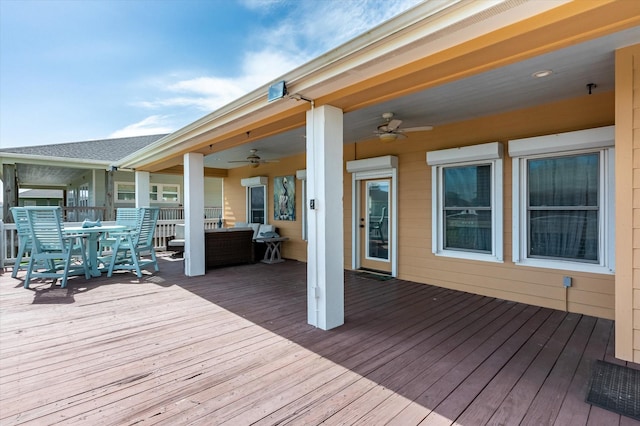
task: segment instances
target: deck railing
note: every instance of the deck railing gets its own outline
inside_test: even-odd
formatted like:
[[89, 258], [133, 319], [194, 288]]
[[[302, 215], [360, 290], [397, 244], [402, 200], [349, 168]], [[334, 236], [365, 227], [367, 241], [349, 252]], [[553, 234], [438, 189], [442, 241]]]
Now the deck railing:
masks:
[[[11, 223], [4, 223], [0, 220], [0, 268], [15, 264], [18, 248], [18, 238], [15, 224]], [[183, 224], [185, 220], [158, 220], [154, 237], [154, 246], [156, 250], [162, 251], [167, 249], [167, 239], [175, 235], [175, 228], [176, 224]], [[215, 218], [208, 218], [204, 219], [204, 229], [206, 230], [218, 228], [219, 217]], [[81, 226], [82, 222], [65, 222], [65, 226]], [[115, 221], [107, 221], [102, 224], [115, 224]]]
[[[62, 207], [64, 220], [68, 222], [81, 222], [87, 219], [93, 221], [99, 220], [104, 221], [106, 217], [106, 207], [66, 207]], [[184, 207], [161, 207], [160, 209], [159, 220], [184, 220]], [[207, 219], [219, 219], [222, 215], [222, 207], [204, 207], [204, 217]]]

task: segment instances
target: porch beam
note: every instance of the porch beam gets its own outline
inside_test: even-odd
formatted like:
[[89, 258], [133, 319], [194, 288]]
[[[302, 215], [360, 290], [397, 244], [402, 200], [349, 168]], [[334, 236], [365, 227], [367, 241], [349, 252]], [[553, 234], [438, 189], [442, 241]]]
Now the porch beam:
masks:
[[314, 110], [312, 102], [312, 109], [307, 112], [306, 142], [307, 198], [308, 226], [307, 277], [308, 323], [324, 330], [328, 330], [344, 324], [344, 286], [343, 195], [343, 111], [327, 104]]
[[13, 223], [13, 218], [10, 212], [10, 208], [18, 206], [18, 193], [19, 195], [18, 181], [15, 164], [3, 164], [3, 175], [2, 179], [4, 188], [3, 195], [3, 214], [2, 218], [5, 223]]

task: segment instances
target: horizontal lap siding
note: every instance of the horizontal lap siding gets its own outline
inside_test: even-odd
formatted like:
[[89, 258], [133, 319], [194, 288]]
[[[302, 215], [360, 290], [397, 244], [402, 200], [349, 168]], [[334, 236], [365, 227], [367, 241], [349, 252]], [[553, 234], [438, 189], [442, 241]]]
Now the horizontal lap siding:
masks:
[[[408, 134], [408, 138], [382, 144], [378, 139], [345, 145], [344, 161], [388, 155], [398, 156], [398, 278], [546, 307], [587, 314], [610, 319], [614, 318], [614, 279], [613, 275], [593, 274], [517, 266], [511, 260], [512, 236], [511, 203], [512, 197], [511, 160], [508, 156], [508, 140], [513, 139], [611, 125], [614, 120], [614, 93], [610, 92], [591, 95], [528, 109], [436, 127], [433, 131]], [[495, 141], [503, 142], [505, 155], [503, 164], [504, 222], [503, 235], [504, 263], [460, 260], [436, 256], [431, 251], [431, 169], [426, 163], [426, 151], [486, 143]], [[225, 218], [245, 221], [245, 191], [240, 185], [240, 179], [252, 176], [269, 176], [269, 222], [277, 226], [281, 234], [292, 238], [281, 246], [285, 258], [306, 261], [306, 242], [301, 239], [302, 183], [296, 180], [296, 221], [273, 221], [273, 177], [294, 174], [296, 170], [305, 168], [305, 155], [297, 155], [273, 164], [262, 165], [257, 169], [242, 168], [230, 170], [229, 177], [225, 179]], [[347, 269], [352, 267], [352, 177], [345, 168], [343, 189], [344, 225], [344, 264]], [[562, 285], [562, 278], [566, 275], [573, 277], [573, 285], [567, 292]]]
[[[633, 167], [632, 174], [633, 196], [633, 217], [640, 215], [640, 62], [640, 45], [635, 45], [632, 49], [634, 59], [633, 64], [633, 111], [632, 118], [633, 140]], [[632, 316], [633, 326], [633, 361], [640, 364], [640, 223], [634, 219], [633, 228], [633, 298], [634, 299]]]
[[[512, 201], [511, 160], [508, 156], [508, 139], [556, 133], [613, 124], [613, 93], [606, 93], [505, 114], [439, 127], [430, 132], [413, 133], [407, 138], [388, 144], [373, 141], [357, 144], [358, 159], [380, 156], [380, 144], [387, 147], [386, 155], [398, 155], [398, 232], [398, 278], [474, 293], [552, 308], [612, 319], [614, 315], [614, 279], [612, 275], [594, 274], [517, 266], [511, 261], [512, 233], [511, 205]], [[503, 231], [504, 263], [484, 262], [454, 259], [435, 255], [431, 252], [432, 227], [431, 222], [431, 169], [426, 163], [426, 151], [493, 142], [502, 141], [505, 155], [503, 165], [503, 206], [504, 226]], [[567, 292], [561, 282], [566, 274], [573, 278], [572, 286]], [[347, 174], [345, 178], [345, 193], [351, 190], [351, 177]], [[345, 214], [345, 221], [350, 220]]]

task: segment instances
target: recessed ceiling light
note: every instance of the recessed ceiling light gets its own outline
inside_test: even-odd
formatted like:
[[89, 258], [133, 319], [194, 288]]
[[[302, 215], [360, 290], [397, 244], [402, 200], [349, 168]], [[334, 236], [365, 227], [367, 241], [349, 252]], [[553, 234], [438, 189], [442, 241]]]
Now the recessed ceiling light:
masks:
[[532, 74], [532, 77], [537, 78], [541, 78], [546, 77], [552, 74], [554, 72], [551, 70], [539, 70], [541, 71], [537, 71]]

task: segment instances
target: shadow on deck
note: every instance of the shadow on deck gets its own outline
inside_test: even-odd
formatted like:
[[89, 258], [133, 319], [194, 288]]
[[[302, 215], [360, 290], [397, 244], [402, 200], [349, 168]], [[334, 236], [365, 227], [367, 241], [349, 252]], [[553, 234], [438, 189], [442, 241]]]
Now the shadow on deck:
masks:
[[182, 262], [164, 258], [159, 272], [139, 279], [127, 272], [92, 280], [72, 279], [68, 288], [25, 290], [6, 273], [0, 278], [2, 317], [0, 328], [0, 397], [1, 424], [47, 424], [57, 422], [87, 424], [320, 424], [534, 424], [640, 424], [636, 421], [584, 403], [591, 369], [596, 359], [623, 364], [613, 358], [613, 322], [394, 279], [382, 281], [345, 271], [345, 325], [330, 331], [319, 330], [306, 324], [306, 264], [293, 261], [272, 265], [256, 264], [210, 270], [204, 277], [183, 277]]

